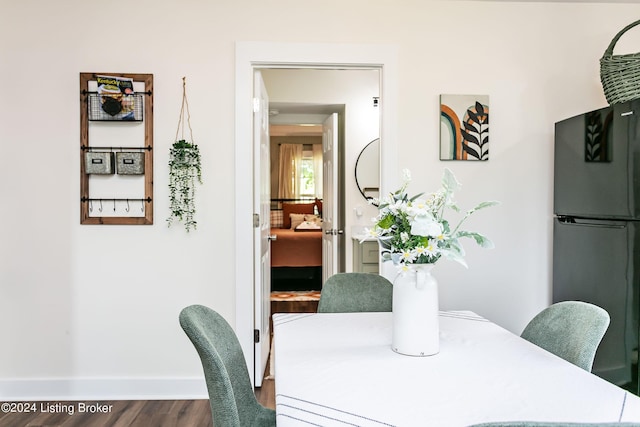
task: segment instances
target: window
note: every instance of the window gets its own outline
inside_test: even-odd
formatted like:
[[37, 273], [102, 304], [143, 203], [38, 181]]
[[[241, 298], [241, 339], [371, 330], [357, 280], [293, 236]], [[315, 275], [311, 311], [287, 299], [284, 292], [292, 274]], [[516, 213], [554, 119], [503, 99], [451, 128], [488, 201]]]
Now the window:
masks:
[[300, 169], [298, 177], [300, 181], [299, 180], [300, 197], [313, 197], [316, 195], [315, 186], [315, 173], [313, 153], [313, 148], [311, 144], [303, 144], [302, 156], [300, 164]]
[[306, 198], [322, 198], [322, 144], [281, 144], [280, 147], [279, 198], [291, 199]]

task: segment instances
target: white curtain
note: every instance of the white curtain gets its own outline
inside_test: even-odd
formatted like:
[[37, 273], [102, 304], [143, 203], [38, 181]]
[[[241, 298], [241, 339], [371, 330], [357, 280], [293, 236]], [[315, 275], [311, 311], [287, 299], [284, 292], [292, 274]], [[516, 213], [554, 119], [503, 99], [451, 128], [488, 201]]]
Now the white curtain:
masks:
[[315, 197], [322, 200], [323, 194], [323, 155], [322, 144], [313, 144], [313, 163], [314, 171], [315, 193]]
[[299, 197], [299, 188], [298, 177], [303, 148], [301, 144], [280, 144], [279, 186], [278, 198], [287, 199], [294, 199]]

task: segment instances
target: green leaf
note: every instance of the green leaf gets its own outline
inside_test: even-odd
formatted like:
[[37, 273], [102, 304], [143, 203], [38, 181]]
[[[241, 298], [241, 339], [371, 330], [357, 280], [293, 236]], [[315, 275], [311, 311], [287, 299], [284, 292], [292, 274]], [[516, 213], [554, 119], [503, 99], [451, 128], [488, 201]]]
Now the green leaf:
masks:
[[456, 212], [461, 212], [461, 210], [457, 205], [456, 203], [452, 202], [450, 202], [450, 204], [448, 206], [450, 209]]
[[473, 211], [479, 210], [485, 208], [498, 205], [501, 203], [497, 201], [484, 201], [486, 202], [482, 202], [475, 207], [474, 206]]
[[460, 231], [456, 234], [460, 237], [466, 237], [473, 238], [479, 246], [486, 249], [490, 249], [494, 248], [493, 242], [488, 238], [477, 232]]
[[173, 148], [178, 150], [185, 149], [189, 149], [197, 147], [196, 145], [190, 143], [185, 140], [178, 140], [180, 141], [177, 141], [173, 144]]
[[456, 251], [445, 249], [446, 250], [442, 250], [442, 253], [445, 258], [455, 261], [459, 263], [465, 267], [468, 268], [468, 266], [463, 256], [456, 252]]
[[445, 190], [448, 194], [452, 193], [460, 188], [461, 184], [457, 180], [455, 176], [451, 170], [445, 167], [442, 180], [442, 185]]
[[465, 217], [465, 218], [469, 216], [478, 210], [493, 206], [499, 205], [500, 203], [496, 201], [484, 201], [486, 202], [482, 202], [473, 208], [467, 211]]
[[420, 193], [410, 198], [409, 201], [413, 202], [414, 201], [424, 194], [424, 192]]
[[465, 253], [464, 249], [460, 243], [457, 238], [454, 238], [450, 240], [449, 239], [448, 244], [446, 250], [453, 254], [457, 256], [464, 257]]
[[390, 215], [387, 215], [379, 221], [377, 225], [381, 228], [386, 229], [390, 228], [393, 224], [394, 223], [394, 219], [393, 215], [389, 214]]
[[379, 243], [382, 248], [385, 249], [391, 249], [391, 245], [390, 240], [393, 238], [389, 236], [385, 236], [387, 237], [382, 237], [378, 238]]

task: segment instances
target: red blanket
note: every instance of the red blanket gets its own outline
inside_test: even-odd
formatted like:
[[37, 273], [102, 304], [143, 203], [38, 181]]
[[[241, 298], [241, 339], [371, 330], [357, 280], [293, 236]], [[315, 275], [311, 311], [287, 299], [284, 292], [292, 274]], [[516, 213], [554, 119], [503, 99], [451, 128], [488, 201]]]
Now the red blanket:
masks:
[[298, 232], [290, 229], [283, 229], [271, 228], [271, 234], [276, 235], [277, 239], [271, 242], [271, 267], [294, 267], [317, 266], [322, 266], [322, 234], [321, 230], [317, 231]]

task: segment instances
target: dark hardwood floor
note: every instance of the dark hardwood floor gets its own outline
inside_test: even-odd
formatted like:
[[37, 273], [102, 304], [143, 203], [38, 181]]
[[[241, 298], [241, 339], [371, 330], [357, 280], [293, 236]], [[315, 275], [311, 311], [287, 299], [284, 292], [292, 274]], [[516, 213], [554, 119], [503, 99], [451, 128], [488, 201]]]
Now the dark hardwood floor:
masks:
[[[6, 412], [4, 405], [0, 414], [0, 427], [212, 427], [212, 419], [208, 400], [174, 400], [91, 401], [75, 402], [71, 401], [41, 402], [24, 402], [28, 407], [29, 412], [18, 402], [9, 403], [16, 410], [20, 409], [20, 412]], [[263, 386], [256, 390], [256, 395], [260, 403], [275, 410], [275, 388], [274, 381], [268, 379], [263, 382]], [[103, 409], [104, 413], [95, 411]]]
[[[211, 416], [207, 400], [186, 400], [182, 401], [111, 401], [89, 402], [28, 402], [37, 406], [33, 412], [11, 413], [4, 413], [0, 418], [0, 426], [24, 427], [141, 427], [156, 426], [160, 427], [191, 426], [211, 426]], [[103, 405], [107, 412], [103, 413], [81, 412], [83, 403]]]
[[[200, 400], [154, 400], [100, 401], [53, 401], [19, 402], [1, 402], [0, 427], [212, 427], [212, 419], [208, 399]], [[272, 302], [272, 312], [315, 312], [317, 308], [317, 301], [304, 302], [296, 301], [294, 302]], [[255, 390], [258, 401], [264, 406], [275, 409], [275, 383], [273, 379], [264, 379], [262, 387]], [[270, 369], [268, 365], [265, 372], [269, 373]]]
[[[151, 400], [85, 401], [42, 401], [20, 402], [0, 402], [0, 427], [212, 427], [212, 418], [208, 399], [200, 400]], [[275, 410], [275, 383], [273, 379], [264, 379], [261, 387], [255, 389], [256, 399], [265, 406]], [[270, 368], [268, 363], [264, 373], [269, 373]]]

